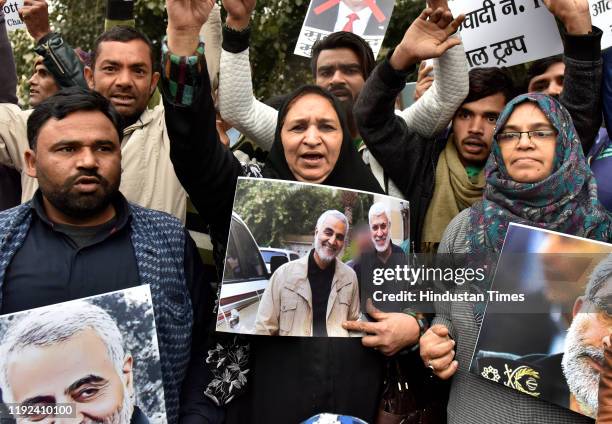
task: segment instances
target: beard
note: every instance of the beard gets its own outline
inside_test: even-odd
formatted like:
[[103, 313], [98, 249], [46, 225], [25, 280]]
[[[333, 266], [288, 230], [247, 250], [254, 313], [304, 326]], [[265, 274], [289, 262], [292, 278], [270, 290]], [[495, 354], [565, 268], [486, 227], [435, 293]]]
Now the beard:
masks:
[[123, 402], [121, 408], [116, 411], [110, 416], [103, 419], [102, 424], [129, 424], [131, 420], [133, 414], [135, 399], [134, 391], [132, 390], [128, 394], [128, 389], [124, 389], [124, 396]]
[[[315, 237], [314, 247], [317, 254], [321, 261], [327, 264], [331, 263], [338, 255], [340, 251], [328, 245], [327, 242], [323, 244], [318, 237]], [[333, 253], [328, 253], [331, 251]]]
[[381, 253], [386, 251], [389, 247], [391, 239], [389, 235], [389, 233], [386, 238], [383, 246], [378, 245], [375, 237], [371, 237], [372, 242], [377, 252]]
[[86, 420], [86, 424], [129, 424], [131, 420], [133, 414], [135, 401], [135, 395], [134, 390], [129, 390], [124, 387], [123, 400], [121, 407], [113, 413], [107, 417], [90, 420]]
[[571, 393], [573, 394], [583, 410], [584, 413], [595, 419], [598, 409], [598, 391], [600, 375], [594, 368], [589, 365], [587, 358], [602, 364], [604, 359], [603, 350], [586, 344], [582, 335], [588, 323], [592, 318], [590, 313], [579, 313], [574, 318], [565, 340], [565, 352], [562, 359], [562, 369]]
[[[120, 178], [114, 178], [110, 181], [100, 175], [95, 171], [82, 171], [66, 180], [60, 185], [52, 183], [43, 170], [37, 169], [38, 178], [40, 189], [43, 195], [53, 206], [64, 214], [73, 218], [82, 219], [94, 216], [103, 211], [107, 208], [118, 191]], [[100, 190], [93, 193], [79, 193], [73, 190], [75, 181], [82, 177], [94, 177], [98, 179]]]

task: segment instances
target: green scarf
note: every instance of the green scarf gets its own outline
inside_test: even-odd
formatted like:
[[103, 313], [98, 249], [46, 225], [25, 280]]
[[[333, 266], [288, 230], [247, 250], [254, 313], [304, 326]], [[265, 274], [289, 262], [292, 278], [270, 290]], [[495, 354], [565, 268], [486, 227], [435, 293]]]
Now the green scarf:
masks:
[[[462, 210], [469, 207], [482, 198], [485, 182], [485, 177], [482, 169], [473, 179], [469, 177], [466, 169], [461, 162], [455, 146], [453, 134], [451, 134], [444, 149], [440, 155], [436, 168], [434, 193], [426, 215], [422, 235], [422, 241], [425, 246], [436, 245], [440, 242], [444, 231], [452, 219]], [[433, 250], [426, 247], [422, 251]]]

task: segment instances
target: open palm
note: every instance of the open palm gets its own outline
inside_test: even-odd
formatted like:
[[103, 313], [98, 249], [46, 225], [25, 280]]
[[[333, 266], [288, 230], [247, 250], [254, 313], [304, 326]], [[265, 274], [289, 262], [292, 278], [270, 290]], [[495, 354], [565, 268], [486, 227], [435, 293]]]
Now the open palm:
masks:
[[439, 57], [448, 49], [460, 43], [458, 39], [448, 37], [457, 30], [464, 18], [463, 14], [453, 20], [449, 11], [439, 8], [434, 11], [430, 9], [425, 9], [421, 14], [411, 25], [406, 32], [400, 46], [408, 51], [410, 56], [417, 60], [421, 60]]

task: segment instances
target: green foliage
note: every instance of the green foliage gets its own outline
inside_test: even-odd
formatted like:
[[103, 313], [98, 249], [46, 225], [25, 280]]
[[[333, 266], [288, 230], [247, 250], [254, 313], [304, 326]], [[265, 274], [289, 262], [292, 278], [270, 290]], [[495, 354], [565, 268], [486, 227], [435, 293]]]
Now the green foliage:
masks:
[[348, 201], [342, 196], [343, 192], [323, 186], [314, 186], [300, 187], [287, 184], [272, 184], [268, 181], [255, 179], [241, 182], [237, 188], [236, 193], [234, 210], [244, 221], [252, 233], [259, 246], [282, 247], [282, 241], [289, 235], [312, 235], [319, 217], [326, 210], [335, 209], [349, 215], [347, 209], [351, 209], [352, 213], [351, 232], [359, 224], [367, 223], [367, 213], [373, 202], [373, 196], [369, 194], [359, 193]]
[[[312, 80], [308, 59], [292, 54], [310, 1], [306, 0], [259, 0], [254, 13], [252, 22], [251, 59], [253, 70], [253, 84], [256, 96], [260, 99], [265, 99], [275, 95], [287, 93], [301, 85]], [[60, 31], [71, 46], [90, 50], [95, 39], [103, 30], [106, 4], [105, 0], [48, 0], [51, 5], [50, 21], [54, 30]], [[135, 9], [136, 26], [149, 36], [159, 52], [159, 43], [165, 32], [167, 20], [165, 9], [165, 0], [136, 0]], [[408, 26], [418, 16], [425, 3], [413, 0], [397, 0], [380, 55], [379, 60], [393, 47], [400, 42]], [[32, 52], [33, 43], [25, 31], [17, 31], [11, 35], [20, 82], [19, 96], [24, 106], [27, 106], [27, 87], [26, 82], [32, 72], [34, 56]], [[524, 75], [524, 66], [512, 74], [518, 80]], [[416, 71], [408, 79], [416, 80]]]

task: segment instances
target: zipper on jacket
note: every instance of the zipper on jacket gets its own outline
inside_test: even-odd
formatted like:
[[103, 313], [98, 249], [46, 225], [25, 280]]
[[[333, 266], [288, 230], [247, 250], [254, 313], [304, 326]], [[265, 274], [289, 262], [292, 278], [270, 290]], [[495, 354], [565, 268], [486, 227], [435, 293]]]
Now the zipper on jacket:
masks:
[[62, 75], [65, 75], [66, 73], [60, 62], [58, 60], [49, 45], [49, 44], [48, 40], [47, 42], [43, 44], [44, 49], [46, 50], [55, 64], [58, 68]]

